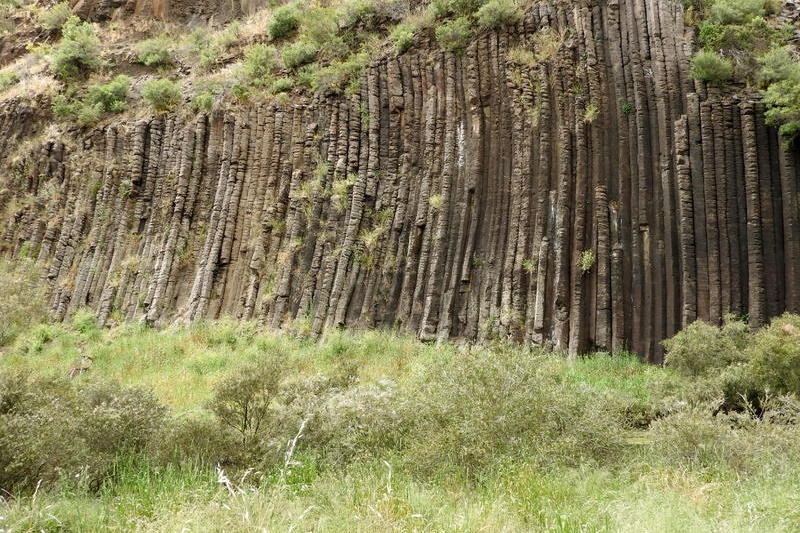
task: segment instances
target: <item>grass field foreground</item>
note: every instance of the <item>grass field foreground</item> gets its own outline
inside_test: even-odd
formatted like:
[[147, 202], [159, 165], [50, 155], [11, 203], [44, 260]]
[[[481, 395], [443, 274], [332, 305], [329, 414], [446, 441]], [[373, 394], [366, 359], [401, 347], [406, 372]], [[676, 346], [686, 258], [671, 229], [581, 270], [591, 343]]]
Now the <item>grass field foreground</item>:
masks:
[[[793, 392], [762, 396], [752, 410], [724, 407], [726, 389], [733, 380], [718, 377], [738, 367], [734, 356], [722, 372], [686, 373], [686, 359], [676, 359], [675, 370], [642, 364], [634, 356], [599, 354], [569, 362], [559, 355], [501, 343], [488, 346], [425, 343], [387, 332], [332, 332], [319, 342], [226, 320], [158, 331], [131, 324], [100, 330], [89, 314], [79, 313], [69, 325], [35, 325], [0, 353], [0, 475], [4, 491], [0, 508], [0, 531], [490, 531], [797, 531], [800, 527], [800, 409]], [[715, 327], [719, 338], [737, 338], [741, 331]], [[760, 346], [778, 334], [771, 330], [751, 342]], [[794, 316], [772, 325], [789, 331]], [[686, 347], [698, 338], [677, 338]]]

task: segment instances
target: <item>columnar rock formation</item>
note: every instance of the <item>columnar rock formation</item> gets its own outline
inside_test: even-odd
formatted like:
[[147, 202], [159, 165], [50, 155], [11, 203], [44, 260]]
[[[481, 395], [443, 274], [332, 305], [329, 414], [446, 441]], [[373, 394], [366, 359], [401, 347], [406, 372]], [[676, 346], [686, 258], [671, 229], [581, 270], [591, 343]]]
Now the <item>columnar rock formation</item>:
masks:
[[693, 32], [684, 27], [681, 3], [662, 0], [610, 0], [598, 4], [539, 3], [515, 29], [478, 36], [461, 56], [438, 51], [434, 43], [421, 43], [413, 52], [377, 58], [364, 75], [360, 92], [246, 106], [206, 116], [163, 115], [60, 137], [45, 128], [45, 104], [15, 99], [2, 108], [0, 255], [35, 257], [46, 269], [56, 318], [88, 305], [106, 322], [112, 316], [158, 323], [230, 315], [278, 326], [301, 319], [316, 333], [333, 326], [396, 327], [425, 339], [507, 337], [579, 351], [631, 349], [653, 361], [661, 360], [659, 341], [698, 318], [718, 323], [726, 312], [747, 316], [754, 327], [785, 310], [800, 311], [800, 251], [798, 151], [782, 145], [774, 129], [766, 127], [759, 98], [704, 87], [687, 77]]

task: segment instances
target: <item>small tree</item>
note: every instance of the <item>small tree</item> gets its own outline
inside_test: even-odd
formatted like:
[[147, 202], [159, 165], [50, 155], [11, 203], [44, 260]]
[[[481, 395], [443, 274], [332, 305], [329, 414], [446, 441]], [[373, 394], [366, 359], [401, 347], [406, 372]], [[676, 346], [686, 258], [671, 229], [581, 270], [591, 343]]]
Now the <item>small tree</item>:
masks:
[[279, 392], [279, 386], [283, 376], [281, 366], [276, 359], [265, 359], [257, 363], [244, 366], [239, 371], [225, 379], [216, 386], [214, 396], [208, 406], [222, 424], [232, 429], [240, 435], [242, 446], [246, 447], [256, 441], [261, 432], [270, 425], [273, 411], [272, 404]]

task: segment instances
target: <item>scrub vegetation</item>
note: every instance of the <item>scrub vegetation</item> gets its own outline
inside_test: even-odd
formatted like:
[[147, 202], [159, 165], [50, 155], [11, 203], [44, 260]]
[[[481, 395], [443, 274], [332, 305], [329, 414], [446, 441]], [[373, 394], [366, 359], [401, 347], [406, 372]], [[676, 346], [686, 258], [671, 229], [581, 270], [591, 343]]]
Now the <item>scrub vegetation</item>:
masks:
[[800, 317], [785, 315], [753, 335], [742, 322], [730, 320], [722, 329], [698, 322], [667, 342], [667, 368], [646, 365], [630, 354], [595, 354], [570, 363], [560, 355], [502, 343], [483, 346], [447, 344], [435, 346], [391, 333], [331, 331], [319, 342], [286, 332], [268, 332], [251, 323], [209, 322], [159, 331], [134, 324], [98, 329], [90, 312], [78, 312], [69, 324], [39, 323], [18, 336], [0, 352], [0, 526], [3, 530], [224, 531], [278, 530], [595, 531], [793, 531], [800, 527], [800, 436], [797, 423], [800, 412]]

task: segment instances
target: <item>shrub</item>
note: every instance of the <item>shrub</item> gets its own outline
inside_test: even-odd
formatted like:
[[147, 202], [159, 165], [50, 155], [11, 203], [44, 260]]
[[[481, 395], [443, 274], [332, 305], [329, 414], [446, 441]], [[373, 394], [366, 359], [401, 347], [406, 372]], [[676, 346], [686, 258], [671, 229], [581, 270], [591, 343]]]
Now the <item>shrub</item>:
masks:
[[0, 0], [0, 36], [3, 36], [12, 32], [15, 28], [15, 23], [12, 16], [20, 7], [20, 0]]
[[434, 18], [439, 19], [454, 15], [461, 17], [471, 15], [477, 11], [483, 4], [484, 0], [433, 0], [428, 8]]
[[654, 451], [665, 463], [669, 464], [699, 468], [715, 467], [724, 461], [726, 443], [730, 441], [730, 430], [720, 421], [710, 418], [708, 414], [696, 411], [686, 411], [653, 422], [649, 432], [652, 437]]
[[71, 16], [64, 24], [62, 30], [62, 39], [54, 48], [50, 56], [51, 69], [61, 78], [71, 78], [76, 76], [84, 70], [90, 70], [102, 66], [103, 62], [100, 57], [101, 49], [101, 44], [91, 24], [87, 22], [81, 22], [77, 16]]
[[127, 108], [127, 98], [130, 90], [131, 78], [125, 75], [118, 75], [108, 83], [92, 85], [87, 89], [86, 101], [92, 104], [99, 104], [104, 112], [120, 112]]
[[61, 2], [54, 5], [48, 9], [40, 13], [37, 18], [38, 23], [46, 30], [52, 31], [61, 29], [72, 14], [72, 11], [68, 2]]
[[98, 382], [86, 384], [80, 388], [63, 378], [34, 379], [22, 374], [6, 374], [0, 374], [0, 488], [9, 491], [30, 491], [40, 483], [46, 487], [62, 481], [79, 479], [84, 486], [96, 489], [110, 475], [114, 461], [119, 454], [139, 452], [152, 441], [166, 414], [166, 409], [157, 402], [149, 392], [139, 389], [125, 389], [118, 385]]
[[295, 70], [299, 67], [314, 61], [317, 53], [317, 47], [310, 43], [302, 40], [285, 47], [282, 53], [282, 59], [285, 67], [291, 70]]
[[477, 17], [478, 25], [484, 29], [498, 29], [518, 22], [521, 17], [520, 10], [513, 0], [490, 0], [480, 8], [477, 13]]
[[274, 418], [275, 408], [273, 404], [278, 395], [280, 383], [284, 375], [284, 370], [277, 359], [264, 359], [256, 363], [246, 365], [219, 383], [215, 388], [213, 399], [209, 402], [208, 407], [222, 424], [233, 430], [238, 435], [243, 448], [253, 444], [263, 432], [267, 431], [275, 422]]
[[293, 87], [294, 83], [292, 79], [287, 77], [282, 77], [277, 79], [271, 84], [270, 89], [271, 94], [278, 94], [290, 91]]
[[701, 50], [694, 55], [691, 61], [690, 75], [696, 79], [704, 81], [712, 85], [723, 85], [729, 82], [733, 77], [733, 66], [730, 60], [721, 57], [718, 53], [704, 50]]
[[761, 66], [758, 77], [763, 84], [768, 86], [764, 94], [764, 102], [767, 108], [765, 115], [767, 124], [779, 126], [779, 132], [788, 139], [793, 138], [800, 130], [800, 64], [796, 60], [789, 47], [779, 47], [771, 49], [758, 60]]
[[0, 259], [0, 318], [0, 346], [8, 344], [21, 332], [46, 318], [44, 286], [41, 280], [42, 272], [31, 259], [19, 258], [12, 261]]
[[389, 35], [389, 38], [399, 52], [405, 52], [415, 43], [415, 28], [413, 25], [405, 23], [401, 23], [394, 28]]
[[[588, 272], [594, 266], [595, 260], [595, 255], [592, 249], [589, 249], [581, 251], [578, 261], [578, 266], [583, 273]], [[586, 111], [584, 113], [584, 122], [590, 122], [594, 119], [587, 120], [587, 114], [590, 108], [588, 106]], [[597, 107], [594, 107], [594, 116], [597, 112]]]
[[628, 116], [632, 114], [634, 110], [634, 108], [633, 104], [629, 102], [625, 102], [624, 104], [623, 102], [622, 109], [623, 115]]
[[760, 385], [764, 391], [774, 394], [791, 394], [800, 395], [800, 316], [786, 314], [774, 320], [769, 327], [763, 328], [756, 333], [747, 351], [749, 362], [749, 370], [754, 381]]
[[723, 24], [735, 24], [744, 22], [753, 17], [763, 15], [765, 10], [765, 4], [764, 0], [715, 0], [709, 10], [712, 17], [717, 21]]
[[200, 111], [210, 112], [213, 108], [215, 98], [212, 93], [207, 91], [203, 91], [193, 97], [192, 102], [193, 107], [197, 110]]
[[268, 27], [268, 32], [270, 39], [277, 40], [286, 38], [294, 34], [297, 30], [300, 24], [300, 19], [298, 10], [293, 6], [283, 6], [274, 12], [273, 17]]
[[356, 28], [360, 31], [365, 32], [374, 31], [378, 29], [379, 24], [377, 7], [374, 0], [348, 0], [343, 7], [341, 18], [341, 24], [343, 28]]
[[725, 326], [720, 329], [699, 320], [691, 324], [671, 338], [666, 340], [662, 343], [666, 350], [665, 364], [688, 376], [702, 376], [707, 374], [711, 371], [720, 369], [737, 362], [743, 362], [745, 358], [743, 351], [748, 342], [745, 324], [728, 318]]
[[761, 68], [758, 74], [758, 79], [763, 85], [768, 86], [772, 83], [790, 79], [800, 80], [800, 65], [794, 56], [792, 48], [788, 46], [772, 47], [758, 59]]
[[159, 430], [167, 414], [167, 409], [158, 401], [150, 390], [143, 388], [126, 388], [115, 382], [91, 381], [78, 390], [82, 403], [82, 423], [80, 429], [81, 436], [94, 455], [103, 455], [110, 463], [117, 454], [137, 452], [144, 449]]
[[423, 377], [408, 394], [410, 417], [418, 421], [405, 456], [408, 462], [425, 471], [448, 465], [459, 465], [474, 475], [482, 472], [504, 457], [524, 457], [550, 463], [571, 463], [582, 459], [609, 460], [622, 450], [620, 411], [610, 406], [602, 396], [581, 385], [562, 382], [547, 370], [547, 359], [534, 355], [526, 356], [486, 350], [472, 350], [458, 355], [458, 364], [443, 360], [424, 373]]
[[351, 32], [341, 32], [339, 24], [340, 13], [332, 8], [319, 7], [308, 10], [304, 14], [302, 34], [303, 40], [313, 45], [321, 56], [332, 59], [345, 57], [351, 50], [346, 43], [344, 37], [351, 34]]
[[216, 46], [207, 30], [199, 28], [189, 35], [188, 40], [188, 46], [191, 59], [196, 62], [199, 69], [205, 71], [211, 70], [219, 63], [221, 55], [221, 50]]
[[208, 466], [221, 465], [228, 466], [237, 464], [241, 455], [240, 444], [227, 432], [222, 429], [218, 421], [202, 417], [193, 417], [184, 419], [173, 420], [163, 428], [157, 440], [151, 442], [150, 451], [158, 461], [163, 463], [192, 464], [198, 464]]
[[319, 70], [314, 73], [313, 84], [314, 91], [325, 93], [325, 92], [338, 93], [344, 91], [349, 94], [353, 94], [359, 91], [363, 73], [368, 63], [369, 57], [366, 53], [352, 54], [345, 61], [335, 61], [328, 66]]
[[20, 79], [18, 75], [14, 72], [4, 72], [0, 74], [0, 91], [3, 91], [19, 83]]
[[468, 42], [472, 34], [469, 19], [466, 17], [459, 17], [457, 19], [445, 22], [435, 29], [436, 40], [442, 48], [454, 53], [462, 53], [465, 49]]
[[160, 79], [149, 80], [142, 86], [142, 97], [158, 112], [165, 112], [171, 110], [179, 104], [182, 98], [179, 85], [170, 79]]
[[71, 325], [74, 330], [85, 336], [95, 337], [99, 329], [96, 316], [94, 312], [88, 309], [81, 309], [74, 313], [71, 320]]
[[172, 63], [172, 55], [170, 51], [169, 43], [166, 38], [162, 38], [148, 39], [136, 44], [137, 61], [147, 66], [165, 66]]
[[257, 44], [249, 47], [245, 50], [244, 55], [242, 71], [248, 83], [255, 85], [267, 85], [271, 80], [275, 62], [276, 51], [273, 47], [263, 44]]
[[382, 380], [374, 385], [366, 385], [340, 389], [332, 388], [330, 383], [310, 397], [323, 399], [314, 407], [308, 434], [305, 439], [306, 445], [316, 452], [325, 462], [337, 465], [342, 465], [357, 459], [380, 456], [390, 450], [400, 449], [404, 434], [412, 427], [411, 418], [404, 409], [405, 402], [403, 398], [399, 397], [396, 385], [388, 380]]
[[60, 95], [54, 98], [52, 107], [54, 115], [63, 120], [67, 120], [72, 121], [81, 126], [91, 126], [96, 124], [103, 118], [103, 112], [100, 105], [85, 104], [81, 101], [73, 101], [66, 97]]

